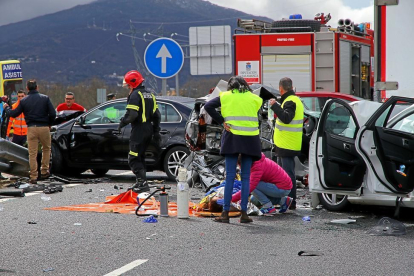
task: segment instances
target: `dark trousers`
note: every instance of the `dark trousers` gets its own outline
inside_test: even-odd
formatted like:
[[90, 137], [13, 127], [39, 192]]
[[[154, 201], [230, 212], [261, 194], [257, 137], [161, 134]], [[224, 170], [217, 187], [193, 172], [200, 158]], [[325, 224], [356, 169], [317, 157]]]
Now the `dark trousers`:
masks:
[[293, 200], [292, 204], [296, 204], [296, 184], [295, 167], [295, 163], [294, 156], [289, 156], [291, 157], [278, 157], [277, 159], [277, 163], [284, 169], [291, 179], [292, 181], [292, 188], [290, 194], [289, 192], [289, 196], [293, 198]]
[[13, 134], [12, 142], [19, 145], [23, 146], [26, 142], [27, 140], [27, 136], [25, 135], [17, 135]]
[[128, 162], [131, 169], [133, 173], [137, 176], [139, 175], [139, 171], [143, 169], [145, 170], [146, 169], [145, 158], [145, 153], [151, 141], [151, 139], [152, 135], [147, 135], [146, 139], [142, 139], [141, 143], [136, 143], [130, 142], [129, 148], [130, 150], [128, 157]]
[[[239, 154], [225, 154], [226, 174], [226, 180], [224, 192], [224, 200], [223, 211], [229, 211], [230, 205], [236, 173], [237, 163]], [[247, 211], [247, 207], [249, 194], [250, 182], [250, 172], [252, 164], [252, 156], [242, 154], [241, 159], [241, 180], [242, 184], [241, 191], [241, 211]]]

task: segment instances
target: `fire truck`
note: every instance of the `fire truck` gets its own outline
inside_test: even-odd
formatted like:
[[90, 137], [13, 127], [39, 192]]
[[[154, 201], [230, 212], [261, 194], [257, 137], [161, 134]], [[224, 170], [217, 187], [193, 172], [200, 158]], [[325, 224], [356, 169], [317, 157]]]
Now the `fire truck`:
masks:
[[366, 99], [372, 99], [374, 79], [373, 63], [374, 59], [374, 32], [370, 28], [370, 23], [357, 24], [348, 19], [339, 19], [337, 28], [332, 28], [326, 24], [331, 19], [330, 14], [316, 14], [314, 19], [310, 20], [302, 19], [301, 15], [292, 15], [287, 19], [270, 22], [252, 19], [238, 19], [238, 26], [233, 37], [234, 42], [235, 72], [246, 79], [250, 84], [259, 83], [278, 89], [279, 80], [283, 77], [290, 77], [297, 91], [326, 91], [337, 92], [354, 95]]
[[384, 101], [393, 96], [414, 97], [414, 79], [412, 67], [414, 63], [414, 56], [412, 48], [414, 43], [414, 37], [411, 33], [411, 28], [413, 21], [412, 12], [414, 9], [414, 1], [410, 0], [385, 0], [383, 1], [375, 1], [374, 8], [375, 36], [377, 38], [375, 42], [375, 91], [380, 101]]

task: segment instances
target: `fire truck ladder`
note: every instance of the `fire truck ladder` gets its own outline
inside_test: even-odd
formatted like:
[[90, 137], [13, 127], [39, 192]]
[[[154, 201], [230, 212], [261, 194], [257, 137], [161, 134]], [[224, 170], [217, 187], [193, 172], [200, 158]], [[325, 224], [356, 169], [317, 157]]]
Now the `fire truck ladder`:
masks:
[[330, 28], [322, 27], [320, 32], [315, 32], [315, 66], [316, 86], [316, 91], [335, 91], [335, 60], [334, 37], [334, 33], [329, 31]]

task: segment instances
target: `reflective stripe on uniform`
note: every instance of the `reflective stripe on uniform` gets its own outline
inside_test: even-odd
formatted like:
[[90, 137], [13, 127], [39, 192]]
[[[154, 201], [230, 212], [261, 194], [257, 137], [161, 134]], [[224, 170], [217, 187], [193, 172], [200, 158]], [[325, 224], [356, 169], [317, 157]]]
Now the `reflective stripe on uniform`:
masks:
[[275, 126], [278, 130], [285, 131], [298, 132], [302, 132], [303, 130], [303, 128], [301, 127], [287, 127], [276, 124], [276, 126]]
[[258, 118], [257, 117], [243, 116], [228, 116], [224, 118], [226, 122], [227, 121], [233, 120], [240, 121], [247, 121], [258, 122]]
[[152, 94], [152, 96], [154, 103], [153, 113], [155, 113], [155, 112], [158, 107], [158, 105], [157, 105], [155, 96]]
[[230, 124], [227, 124], [231, 127], [230, 128], [234, 130], [247, 131], [251, 132], [259, 130], [258, 129], [258, 127], [246, 127], [238, 126], [234, 126]]
[[138, 153], [131, 151], [130, 150], [129, 155], [138, 156]]
[[135, 105], [128, 105], [127, 104], [126, 109], [130, 109], [134, 110], [139, 111], [139, 106]]
[[13, 119], [20, 121], [24, 121], [26, 119], [24, 118], [20, 118], [18, 117]]
[[138, 93], [140, 96], [141, 97], [143, 110], [142, 111], [142, 122], [146, 122], [145, 109], [145, 101], [143, 96], [141, 92], [139, 90]]
[[[303, 120], [293, 120], [288, 124], [293, 124], [291, 125], [298, 124], [302, 124], [303, 122]], [[278, 124], [279, 123], [284, 123], [279, 119], [277, 119]]]

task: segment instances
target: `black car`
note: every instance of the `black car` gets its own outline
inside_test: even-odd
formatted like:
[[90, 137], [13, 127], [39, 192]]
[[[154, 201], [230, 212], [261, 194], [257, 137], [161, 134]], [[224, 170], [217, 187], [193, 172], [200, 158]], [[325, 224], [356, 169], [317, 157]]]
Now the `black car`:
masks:
[[[128, 162], [129, 140], [131, 129], [131, 125], [125, 126], [119, 134], [118, 129], [119, 121], [125, 115], [127, 99], [123, 98], [103, 103], [76, 118], [57, 126], [52, 136], [52, 164], [51, 169], [52, 173], [66, 175], [77, 175], [89, 169], [95, 174], [99, 176], [105, 175], [109, 169], [129, 170]], [[145, 154], [147, 171], [160, 170], [165, 172], [170, 179], [175, 179], [180, 165], [189, 153], [184, 138], [186, 123], [194, 106], [194, 99], [185, 97], [156, 97], [161, 116], [161, 131], [162, 141], [159, 147], [152, 143]]]

